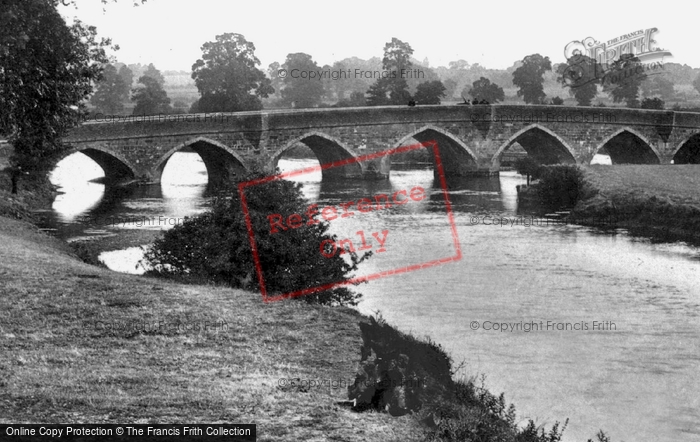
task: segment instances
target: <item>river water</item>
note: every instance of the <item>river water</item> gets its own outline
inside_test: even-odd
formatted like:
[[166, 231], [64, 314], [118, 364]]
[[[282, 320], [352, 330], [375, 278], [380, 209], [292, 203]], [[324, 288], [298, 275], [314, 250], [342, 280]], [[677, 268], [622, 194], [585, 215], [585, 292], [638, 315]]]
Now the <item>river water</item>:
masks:
[[[428, 335], [450, 352], [456, 364], [464, 363], [460, 376], [486, 375], [486, 386], [495, 393], [505, 392], [507, 401], [515, 403], [519, 419], [534, 419], [536, 423], [549, 425], [570, 418], [564, 441], [585, 441], [601, 428], [615, 441], [700, 441], [700, 250], [683, 244], [655, 244], [628, 236], [625, 232], [606, 232], [586, 227], [537, 222], [518, 216], [515, 186], [524, 180], [513, 172], [502, 172], [500, 179], [474, 179], [449, 182], [452, 223], [440, 183], [433, 180], [432, 170], [393, 170], [390, 181], [336, 184], [322, 183], [318, 172], [294, 178], [304, 183], [304, 194], [322, 207], [372, 196], [423, 188], [426, 194], [399, 205], [330, 222], [339, 240], [346, 238], [359, 248], [362, 234], [375, 255], [362, 264], [357, 276], [375, 275], [405, 269], [402, 273], [378, 278], [355, 288], [365, 295], [358, 309], [367, 314], [379, 311], [389, 322], [418, 336]], [[61, 164], [51, 178], [67, 192], [57, 197], [45, 227], [57, 229], [55, 234], [67, 240], [122, 234], [127, 229], [162, 230], [207, 208], [206, 172], [200, 158], [194, 153], [179, 153], [167, 164], [162, 185], [145, 187], [127, 194], [105, 194], [104, 185], [85, 182], [101, 173], [98, 167], [77, 156]], [[141, 252], [137, 248], [103, 254], [102, 259], [114, 270], [133, 272]], [[281, 160], [281, 169], [291, 170], [315, 164], [314, 160]], [[461, 259], [436, 264], [439, 260], [457, 256], [456, 241], [461, 251]], [[376, 253], [383, 238], [385, 251]]]

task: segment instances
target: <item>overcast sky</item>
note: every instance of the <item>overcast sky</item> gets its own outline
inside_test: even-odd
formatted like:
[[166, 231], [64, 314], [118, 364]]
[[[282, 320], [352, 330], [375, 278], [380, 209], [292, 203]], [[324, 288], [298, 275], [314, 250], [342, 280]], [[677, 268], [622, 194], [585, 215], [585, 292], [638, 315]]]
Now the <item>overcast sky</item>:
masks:
[[462, 59], [491, 68], [505, 68], [529, 54], [536, 53], [549, 56], [553, 63], [564, 62], [564, 46], [571, 41], [592, 37], [603, 42], [640, 29], [657, 27], [656, 46], [670, 51], [674, 56], [663, 60], [700, 67], [700, 56], [694, 31], [698, 26], [698, 0], [628, 1], [532, 1], [474, 0], [408, 2], [354, 1], [248, 0], [150, 0], [144, 5], [133, 7], [131, 0], [122, 0], [105, 8], [96, 0], [77, 0], [78, 8], [60, 6], [61, 13], [71, 19], [76, 16], [84, 22], [96, 26], [100, 35], [111, 38], [121, 49], [114, 54], [121, 63], [153, 63], [161, 70], [191, 70], [191, 66], [201, 55], [202, 44], [225, 32], [241, 33], [254, 44], [263, 69], [275, 61], [283, 62], [289, 52], [309, 53], [320, 66], [354, 55], [364, 59], [382, 55], [384, 44], [394, 37], [409, 43], [414, 50], [414, 57], [420, 60], [428, 57], [431, 67], [447, 66], [450, 61]]

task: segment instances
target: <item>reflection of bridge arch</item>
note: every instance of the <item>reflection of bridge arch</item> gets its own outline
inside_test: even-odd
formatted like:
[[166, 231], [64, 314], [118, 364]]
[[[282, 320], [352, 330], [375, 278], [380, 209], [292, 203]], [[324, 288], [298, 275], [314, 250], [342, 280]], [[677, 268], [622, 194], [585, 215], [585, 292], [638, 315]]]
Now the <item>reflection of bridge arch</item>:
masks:
[[103, 171], [105, 175], [105, 182], [112, 183], [135, 179], [138, 175], [127, 159], [118, 153], [100, 146], [80, 146], [66, 151], [56, 158], [49, 169], [52, 170], [57, 166], [59, 162], [71, 155], [76, 153], [80, 153], [85, 155], [96, 163]]
[[[273, 171], [284, 152], [290, 149], [299, 142], [310, 148], [318, 160], [321, 166], [338, 161], [356, 159], [357, 157], [347, 145], [335, 138], [321, 132], [316, 131], [312, 131], [291, 140], [282, 147], [273, 152], [271, 156], [271, 168]], [[346, 165], [322, 170], [322, 177], [337, 178], [360, 177], [363, 175], [363, 166], [358, 162], [353, 162]]]
[[[627, 126], [616, 131], [604, 139], [595, 149], [594, 156], [604, 147], [609, 154], [612, 164], [660, 164], [660, 155], [646, 137]], [[612, 140], [616, 145], [607, 146]]]
[[158, 181], [160, 181], [163, 171], [168, 161], [173, 154], [187, 147], [189, 147], [201, 157], [207, 170], [208, 178], [209, 183], [219, 184], [229, 181], [235, 177], [243, 177], [247, 172], [245, 160], [238, 155], [233, 149], [220, 142], [203, 137], [198, 137], [180, 144], [169, 150], [158, 159], [152, 173], [154, 178]]
[[[426, 125], [413, 131], [399, 140], [393, 147], [394, 148], [411, 144], [411, 139], [422, 143], [433, 141], [437, 142], [438, 149], [444, 171], [447, 176], [456, 176], [463, 175], [465, 171], [470, 171], [476, 169], [477, 158], [473, 151], [461, 140], [453, 134], [440, 127], [433, 125]], [[430, 153], [430, 157], [434, 160], [431, 147], [426, 147]]]
[[524, 150], [538, 162], [542, 164], [576, 163], [576, 157], [572, 148], [558, 135], [549, 129], [538, 124], [533, 124], [520, 130], [513, 135], [498, 148], [491, 160], [492, 169], [497, 171], [500, 167], [500, 161], [502, 154], [516, 142], [522, 146]]
[[700, 164], [700, 133], [691, 136], [679, 143], [674, 151], [673, 160], [673, 164]]

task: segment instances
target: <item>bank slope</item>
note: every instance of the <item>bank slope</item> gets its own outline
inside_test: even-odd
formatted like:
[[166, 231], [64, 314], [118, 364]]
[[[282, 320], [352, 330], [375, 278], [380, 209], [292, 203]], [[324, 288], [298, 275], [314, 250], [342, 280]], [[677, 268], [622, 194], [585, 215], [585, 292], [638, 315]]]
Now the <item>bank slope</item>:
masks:
[[[296, 302], [263, 303], [259, 294], [224, 288], [184, 285], [116, 273], [85, 264], [72, 256], [68, 247], [25, 223], [0, 217], [0, 354], [0, 422], [166, 423], [257, 422], [260, 440], [418, 441], [423, 433], [415, 419], [408, 416], [397, 418], [378, 413], [354, 413], [335, 402], [347, 399], [347, 390], [338, 384], [352, 382], [358, 365], [361, 340], [358, 324], [360, 316], [351, 309], [314, 306]], [[280, 379], [331, 380], [338, 388], [279, 388]]]

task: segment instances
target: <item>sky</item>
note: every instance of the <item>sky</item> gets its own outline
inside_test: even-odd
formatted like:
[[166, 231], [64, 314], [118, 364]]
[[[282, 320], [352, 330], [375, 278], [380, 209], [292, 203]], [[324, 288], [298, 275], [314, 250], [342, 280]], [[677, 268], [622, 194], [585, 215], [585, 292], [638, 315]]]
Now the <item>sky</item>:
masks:
[[382, 56], [384, 45], [394, 37], [410, 44], [418, 61], [428, 58], [431, 67], [448, 66], [449, 62], [461, 59], [490, 68], [503, 69], [533, 52], [549, 56], [553, 63], [565, 62], [564, 48], [569, 42], [592, 37], [603, 42], [641, 29], [657, 28], [654, 38], [658, 47], [670, 51], [673, 55], [662, 60], [700, 67], [700, 53], [695, 46], [694, 30], [697, 26], [697, 0], [631, 1], [514, 1], [432, 0], [421, 2], [341, 1], [272, 0], [254, 1], [226, 0], [148, 0], [146, 4], [134, 7], [132, 0], [119, 0], [104, 7], [98, 0], [76, 0], [77, 8], [60, 6], [59, 11], [70, 21], [75, 16], [85, 23], [96, 26], [100, 36], [110, 37], [121, 49], [113, 54], [120, 63], [153, 63], [158, 69], [191, 71], [191, 66], [201, 55], [201, 45], [226, 32], [240, 33], [253, 43], [263, 71], [272, 61], [283, 63], [288, 53], [306, 52], [321, 66], [352, 56], [364, 59]]

